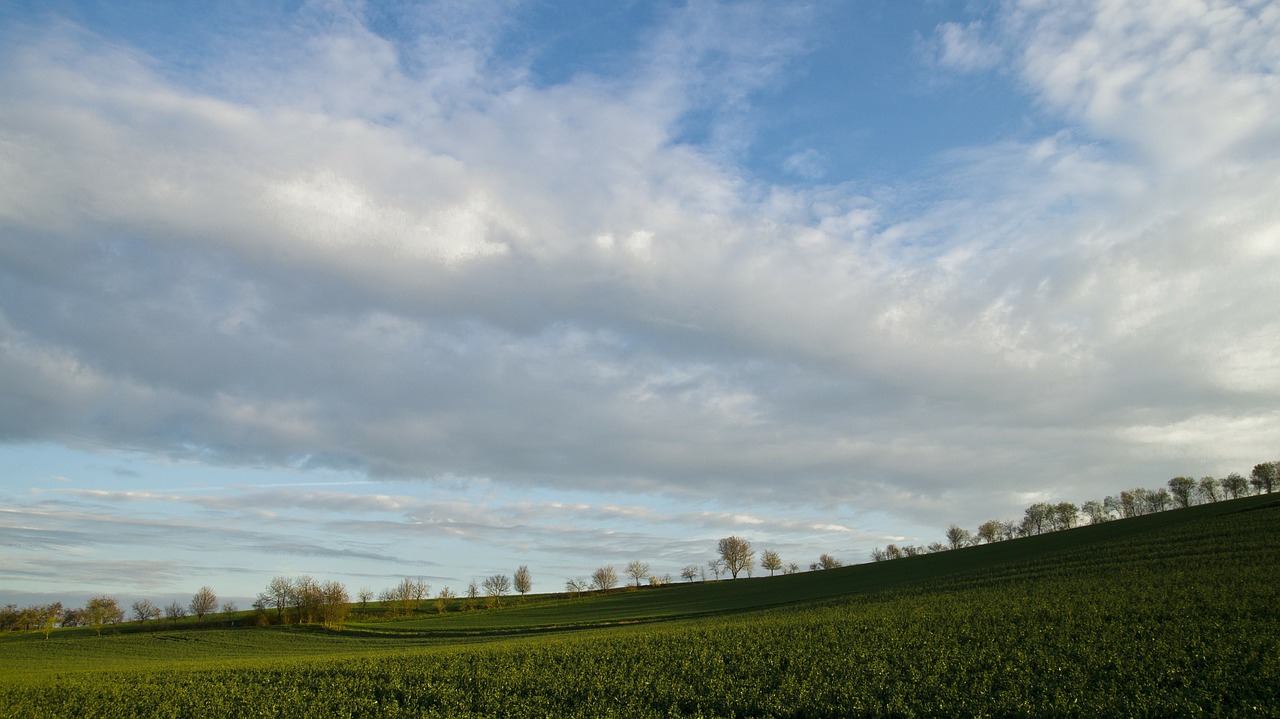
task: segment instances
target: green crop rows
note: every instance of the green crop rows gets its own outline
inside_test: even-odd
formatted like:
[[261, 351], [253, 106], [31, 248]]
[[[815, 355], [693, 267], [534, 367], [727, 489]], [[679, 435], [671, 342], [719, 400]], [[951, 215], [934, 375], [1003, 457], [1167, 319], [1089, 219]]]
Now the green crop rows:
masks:
[[1239, 510], [1057, 550], [1034, 560], [993, 563], [900, 586], [773, 609], [627, 626], [458, 641], [422, 636], [385, 636], [265, 628], [15, 641], [0, 642], [0, 661], [8, 668], [0, 682], [0, 717], [266, 716], [595, 717], [1100, 716], [1280, 716], [1280, 505], [1253, 500]]

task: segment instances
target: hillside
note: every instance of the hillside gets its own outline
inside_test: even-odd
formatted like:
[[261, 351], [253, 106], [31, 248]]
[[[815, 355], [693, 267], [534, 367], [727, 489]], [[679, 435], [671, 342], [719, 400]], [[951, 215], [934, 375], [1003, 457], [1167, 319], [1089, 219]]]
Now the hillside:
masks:
[[628, 592], [573, 600], [544, 596], [501, 610], [360, 624], [340, 634], [298, 627], [140, 633], [98, 637], [56, 632], [47, 643], [32, 635], [0, 639], [0, 716], [317, 716], [923, 716], [947, 714], [1122, 716], [1159, 715], [1274, 715], [1280, 705], [1280, 532], [1280, 499], [1264, 496], [1207, 505], [1002, 543], [839, 570]]

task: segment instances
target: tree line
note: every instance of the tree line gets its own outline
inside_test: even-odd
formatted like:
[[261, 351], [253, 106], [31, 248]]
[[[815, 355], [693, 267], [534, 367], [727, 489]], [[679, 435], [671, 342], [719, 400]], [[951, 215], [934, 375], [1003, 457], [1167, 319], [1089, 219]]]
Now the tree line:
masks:
[[981, 523], [974, 532], [952, 523], [945, 532], [944, 539], [924, 546], [916, 545], [900, 546], [893, 544], [871, 550], [873, 561], [884, 561], [1074, 528], [1084, 519], [1091, 525], [1122, 518], [1129, 518], [1166, 510], [1272, 492], [1280, 482], [1280, 460], [1256, 464], [1248, 478], [1234, 472], [1222, 478], [1179, 476], [1168, 480], [1167, 486], [1150, 489], [1140, 487], [1122, 491], [1099, 500], [1089, 500], [1078, 506], [1069, 502], [1052, 503], [1040, 502], [1026, 508], [1020, 520], [991, 520]]
[[[988, 520], [972, 531], [954, 524], [947, 528], [943, 540], [924, 545], [889, 545], [871, 550], [873, 561], [884, 561], [1074, 528], [1084, 519], [1091, 524], [1262, 493], [1272, 493], [1280, 481], [1280, 461], [1257, 463], [1248, 478], [1234, 472], [1223, 478], [1178, 476], [1157, 489], [1137, 488], [1081, 504], [1037, 502], [1026, 508], [1020, 520]], [[253, 602], [256, 624], [319, 624], [328, 629], [341, 630], [354, 605], [346, 587], [339, 581], [320, 581], [305, 575], [297, 577], [275, 576]], [[404, 578], [401, 582], [377, 595], [387, 613], [408, 615], [421, 610], [423, 602], [432, 601], [437, 612], [500, 607], [513, 590], [521, 600], [532, 590], [532, 576], [527, 566], [521, 565], [512, 575], [496, 574], [472, 581], [460, 596], [446, 585], [432, 598], [430, 585], [421, 578]], [[102, 595], [91, 598], [83, 608], [69, 608], [59, 602], [21, 607], [13, 603], [0, 608], [0, 631], [41, 631], [47, 637], [55, 627], [92, 627], [97, 633], [125, 621], [125, 612], [113, 597]], [[204, 585], [185, 605], [175, 600], [162, 608], [145, 599], [132, 602], [130, 618], [138, 623], [164, 619], [170, 623], [193, 615], [198, 623], [219, 613], [230, 621], [239, 610], [233, 601], [220, 604], [214, 590]], [[688, 564], [679, 573], [686, 582], [754, 575], [757, 553], [748, 539], [733, 535], [717, 541], [716, 556], [704, 565]], [[566, 594], [577, 597], [589, 592], [610, 593], [622, 580], [613, 565], [599, 566], [589, 577], [570, 578], [565, 585]], [[651, 587], [673, 582], [670, 574], [652, 575], [648, 561], [634, 560], [625, 565], [625, 574], [638, 589], [646, 579]], [[767, 548], [759, 554], [759, 567], [771, 573], [795, 574], [801, 570], [797, 562], [784, 562], [778, 552]], [[811, 572], [842, 567], [844, 562], [825, 552], [807, 567]], [[356, 599], [363, 610], [375, 598], [372, 589], [361, 588]]]

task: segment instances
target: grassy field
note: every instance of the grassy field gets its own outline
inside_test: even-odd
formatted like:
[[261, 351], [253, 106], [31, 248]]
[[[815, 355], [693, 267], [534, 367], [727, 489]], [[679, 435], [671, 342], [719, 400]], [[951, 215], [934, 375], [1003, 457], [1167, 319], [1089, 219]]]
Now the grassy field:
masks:
[[33, 634], [0, 637], [0, 717], [135, 716], [747, 717], [940, 716], [1280, 716], [1280, 498], [1264, 496], [1200, 506], [1013, 541], [889, 562], [787, 576], [675, 586], [572, 599], [547, 594], [496, 610], [438, 615], [425, 613], [400, 621], [353, 621], [342, 634], [302, 626], [90, 635], [56, 631], [47, 642]]

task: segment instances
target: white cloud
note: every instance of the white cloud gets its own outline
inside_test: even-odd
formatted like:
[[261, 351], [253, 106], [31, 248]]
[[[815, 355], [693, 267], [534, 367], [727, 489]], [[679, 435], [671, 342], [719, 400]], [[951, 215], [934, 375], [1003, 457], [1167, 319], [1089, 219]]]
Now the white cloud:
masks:
[[1000, 46], [986, 39], [987, 29], [982, 21], [974, 21], [967, 24], [951, 22], [940, 24], [935, 30], [933, 50], [936, 54], [935, 61], [938, 66], [950, 70], [965, 73], [989, 70], [1000, 64], [1003, 59], [1003, 52]]
[[[506, 523], [552, 547], [572, 547], [574, 526], [620, 552], [630, 534], [656, 550], [675, 546], [664, 531], [607, 531], [684, 522], [708, 534], [745, 526], [801, 547], [811, 533], [855, 534], [856, 518], [824, 509], [857, 505], [924, 527], [1004, 513], [1030, 495], [1085, 500], [1148, 464], [1154, 473], [1197, 456], [1204, 473], [1239, 469], [1273, 444], [1280, 379], [1272, 304], [1280, 277], [1280, 146], [1274, 117], [1277, 9], [1266, 3], [1040, 3], [1027, 0], [979, 23], [938, 27], [938, 64], [972, 73], [1003, 63], [1066, 129], [950, 151], [928, 173], [886, 188], [767, 185], [734, 162], [752, 135], [752, 97], [781, 83], [804, 43], [804, 13], [775, 22], [769, 6], [696, 3], [670, 13], [624, 71], [540, 86], [517, 61], [493, 54], [501, 14], [423, 22], [416, 41], [377, 36], [346, 6], [306, 10], [324, 28], [270, 50], [251, 38], [186, 85], [157, 70], [155, 60], [66, 26], [7, 42], [0, 80], [0, 438], [137, 448], [223, 466], [332, 468], [372, 478], [421, 478], [438, 487], [609, 493], [716, 504], [663, 516], [641, 500], [514, 505], [298, 490], [210, 497], [81, 495], [78, 500], [123, 506], [143, 500], [313, 524], [318, 514], [376, 536], [492, 536]], [[807, 150], [787, 159], [788, 170], [817, 181], [822, 159]], [[707, 114], [710, 140], [687, 142], [688, 118]], [[376, 545], [354, 554], [394, 556]]]

